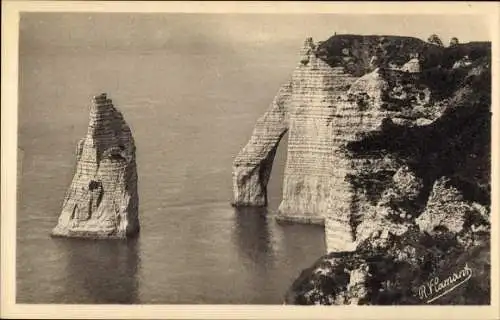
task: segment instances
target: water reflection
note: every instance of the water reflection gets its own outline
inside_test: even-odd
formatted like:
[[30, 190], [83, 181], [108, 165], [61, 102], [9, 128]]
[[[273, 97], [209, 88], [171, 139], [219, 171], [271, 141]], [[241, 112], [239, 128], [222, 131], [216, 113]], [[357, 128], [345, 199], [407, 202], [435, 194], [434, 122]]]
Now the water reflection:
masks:
[[96, 241], [79, 239], [54, 239], [66, 258], [65, 278], [63, 290], [65, 303], [86, 303], [123, 304], [138, 303], [138, 283], [137, 274], [140, 264], [138, 253], [139, 249], [138, 238], [124, 241], [114, 240], [100, 240]]
[[268, 287], [273, 287], [272, 282], [272, 275], [275, 265], [275, 254], [272, 246], [266, 208], [256, 208], [247, 207], [243, 208], [236, 208], [234, 212], [235, 216], [235, 222], [233, 232], [233, 242], [238, 246], [236, 251], [240, 261], [239, 265], [245, 275], [246, 281], [245, 285], [248, 293], [245, 299], [242, 303], [257, 303], [261, 304], [268, 303], [274, 299], [268, 293], [272, 292]]
[[235, 222], [234, 235], [235, 241], [238, 245], [240, 253], [244, 254], [246, 259], [259, 266], [265, 266], [272, 262], [272, 248], [270, 238], [270, 233], [267, 218], [267, 208], [260, 208], [247, 207], [243, 208], [235, 208]]
[[298, 271], [308, 267], [322, 255], [326, 254], [326, 247], [324, 229], [323, 225], [293, 224], [281, 223], [280, 225], [282, 233], [282, 244], [281, 246], [285, 256], [287, 257], [288, 264], [295, 266]]

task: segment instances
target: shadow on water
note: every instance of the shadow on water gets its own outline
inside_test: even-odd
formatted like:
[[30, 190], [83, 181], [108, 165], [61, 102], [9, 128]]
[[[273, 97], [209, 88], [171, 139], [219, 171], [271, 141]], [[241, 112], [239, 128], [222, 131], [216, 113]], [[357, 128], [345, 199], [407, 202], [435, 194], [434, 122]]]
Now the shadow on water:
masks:
[[122, 241], [118, 240], [110, 240], [54, 239], [66, 258], [65, 279], [62, 290], [64, 303], [121, 304], [139, 303], [137, 273], [140, 266], [138, 239], [134, 239]]
[[291, 259], [296, 259], [292, 264], [301, 264], [305, 257], [310, 256], [318, 258], [326, 253], [325, 233], [324, 226], [320, 225], [310, 224], [279, 223], [282, 233], [284, 250]]
[[235, 208], [234, 214], [233, 243], [238, 247], [236, 251], [239, 258], [240, 280], [240, 284], [246, 292], [240, 303], [251, 304], [265, 304], [272, 303], [276, 296], [275, 290], [273, 284], [273, 272], [276, 261], [275, 252], [273, 252], [266, 208], [249, 208]]
[[273, 255], [270, 236], [270, 232], [267, 217], [267, 208], [243, 207], [245, 208], [235, 208], [235, 224], [234, 233], [235, 243], [238, 243], [239, 252], [244, 255], [245, 259], [260, 267], [265, 268], [268, 264], [272, 262], [272, 255]]
[[261, 304], [281, 304], [283, 295], [296, 277], [307, 267], [325, 253], [324, 234], [324, 228], [320, 226], [295, 224], [289, 225], [278, 225], [274, 219], [274, 215], [266, 208], [245, 207], [235, 209], [234, 214], [235, 223], [233, 231], [233, 241], [237, 246], [237, 252], [246, 281], [244, 285], [247, 293], [242, 303]]

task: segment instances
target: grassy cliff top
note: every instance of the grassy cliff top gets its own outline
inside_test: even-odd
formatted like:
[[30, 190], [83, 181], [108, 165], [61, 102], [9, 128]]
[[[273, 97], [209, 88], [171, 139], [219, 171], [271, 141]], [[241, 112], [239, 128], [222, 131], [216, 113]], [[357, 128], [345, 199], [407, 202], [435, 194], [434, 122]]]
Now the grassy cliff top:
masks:
[[491, 56], [491, 42], [472, 42], [446, 47], [427, 42], [413, 37], [378, 35], [357, 35], [344, 34], [335, 35], [320, 43], [316, 49], [316, 55], [333, 67], [342, 65], [349, 72], [357, 76], [362, 75], [373, 70], [377, 67], [400, 67], [411, 59], [416, 57], [420, 61], [422, 69], [426, 69], [438, 66], [445, 68], [451, 68], [455, 62], [467, 56], [471, 61], [481, 58]]

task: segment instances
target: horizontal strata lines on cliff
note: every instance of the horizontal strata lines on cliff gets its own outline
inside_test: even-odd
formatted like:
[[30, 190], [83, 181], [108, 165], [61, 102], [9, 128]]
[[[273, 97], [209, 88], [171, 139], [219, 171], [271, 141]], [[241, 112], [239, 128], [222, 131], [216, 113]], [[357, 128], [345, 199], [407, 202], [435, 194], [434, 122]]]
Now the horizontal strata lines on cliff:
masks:
[[115, 121], [108, 118], [104, 118], [102, 119], [98, 119], [94, 121], [96, 122], [90, 125], [89, 126], [89, 131], [98, 130], [124, 130], [127, 129], [121, 125], [123, 124], [117, 123], [116, 119]]
[[[292, 164], [284, 170], [295, 170], [299, 169], [303, 167], [304, 169], [295, 173], [301, 175], [308, 170], [318, 172], [323, 172], [324, 175], [327, 176], [331, 175], [331, 167], [334, 158], [328, 153], [323, 153], [319, 152], [315, 153], [316, 159], [309, 156], [305, 157], [303, 156], [303, 152], [299, 153], [291, 153], [290, 156], [296, 163], [301, 162], [305, 164], [303, 166], [295, 164]], [[328, 174], [325, 173], [325, 170], [328, 170]]]
[[[116, 117], [116, 109], [108, 108], [107, 108], [105, 106], [101, 106], [89, 116], [90, 121], [89, 125], [91, 126], [95, 124], [100, 124], [100, 121], [105, 121], [109, 120], [113, 121], [110, 117]], [[115, 121], [120, 120], [122, 119], [118, 118], [113, 120]]]
[[331, 163], [330, 164], [333, 154], [324, 149], [324, 152], [312, 150], [309, 152], [298, 151], [300, 152], [291, 151], [289, 154], [289, 157], [291, 161], [290, 168], [294, 167], [295, 168], [300, 168], [304, 163], [303, 167], [310, 164], [315, 164], [315, 167], [323, 166], [328, 167]]
[[88, 133], [86, 134], [91, 136], [90, 138], [92, 138], [92, 136], [99, 136], [101, 138], [108, 139], [112, 139], [116, 136], [115, 131], [116, 133], [116, 128], [107, 127], [103, 127], [99, 125], [100, 126], [95, 126], [89, 129]]
[[100, 141], [99, 143], [102, 145], [106, 145], [106, 143], [112, 141], [116, 141], [114, 140], [118, 138], [115, 135], [115, 130], [108, 128], [94, 128], [90, 133], [93, 139], [99, 139]]
[[[308, 95], [331, 94], [335, 92], [342, 92], [349, 88], [350, 82], [345, 83], [336, 81], [337, 82], [326, 83], [323, 81], [318, 81], [318, 83], [313, 83], [309, 82], [300, 84], [301, 83], [296, 84], [297, 88], [294, 92], [298, 95], [306, 97]], [[310, 90], [316, 90], [316, 92], [310, 92]]]
[[[95, 160], [86, 158], [88, 159], [81, 161], [80, 161], [78, 165], [78, 169], [81, 170], [82, 173], [93, 172], [96, 170]], [[125, 163], [118, 163], [114, 161], [108, 161], [101, 161], [99, 164], [99, 168], [103, 170], [121, 170], [119, 169], [125, 166], [129, 164]]]
[[136, 235], [139, 231], [137, 183], [137, 173], [135, 159], [135, 145], [130, 129], [125, 122], [121, 113], [114, 108], [110, 99], [104, 94], [94, 98], [90, 108], [89, 127], [86, 137], [78, 143], [76, 171], [72, 182], [66, 194], [57, 226], [52, 230], [52, 235], [57, 236], [91, 238], [124, 238]]
[[[316, 140], [314, 144], [305, 145], [305, 143], [309, 141], [308, 139], [304, 139], [303, 137], [294, 137], [293, 141], [288, 144], [289, 148], [292, 147], [300, 147], [309, 149], [313, 149], [316, 147], [320, 148], [325, 147], [329, 147], [331, 151], [332, 150], [331, 141], [331, 139], [319, 138], [321, 139]], [[330, 133], [330, 131], [326, 131], [323, 133]]]
[[[114, 117], [115, 115], [114, 116], [115, 113], [110, 109], [107, 110], [103, 108], [105, 107], [100, 107], [100, 108], [89, 116], [89, 126], [94, 126], [92, 125], [101, 124], [104, 120], [104, 122], [113, 121], [110, 117]], [[95, 113], [98, 112], [100, 113]]]
[[[333, 118], [333, 115], [331, 111], [329, 114], [319, 115], [321, 114], [302, 114], [298, 116], [291, 119], [291, 123], [292, 121], [296, 127], [300, 129], [302, 128], [306, 128], [310, 126], [314, 126], [316, 123], [319, 131], [323, 128], [327, 128], [329, 130], [333, 127], [327, 122], [328, 120]], [[325, 120], [326, 124], [326, 125], [316, 120]]]
[[301, 159], [301, 161], [304, 161], [304, 159], [309, 158], [314, 158], [320, 155], [321, 154], [332, 155], [333, 157], [332, 147], [327, 145], [323, 146], [316, 146], [318, 145], [307, 147], [309, 146], [293, 145], [292, 146], [288, 146], [290, 157], [291, 157], [295, 156], [293, 154], [305, 155]]
[[[337, 77], [337, 80], [331, 76], [325, 77], [327, 76], [322, 76], [316, 77], [312, 78], [305, 77], [301, 79], [294, 80], [293, 83], [294, 86], [300, 86], [304, 88], [314, 88], [321, 91], [324, 91], [328, 89], [333, 86], [333, 87], [345, 85], [350, 83], [357, 78], [349, 77]], [[297, 73], [296, 72], [294, 76], [299, 77], [301, 73]]]
[[[323, 70], [325, 71], [318, 70], [312, 71], [314, 72], [308, 71], [304, 71], [300, 68], [295, 70], [292, 84], [295, 86], [298, 85], [303, 85], [307, 87], [315, 87], [316, 84], [320, 90], [320, 85], [324, 85], [329, 86], [327, 85], [331, 84], [335, 85], [342, 77], [337, 77], [340, 79], [335, 79], [329, 70]], [[344, 80], [351, 77], [345, 76]]]
[[[335, 112], [332, 109], [336, 108], [332, 100], [323, 98], [322, 96], [317, 98], [294, 100], [294, 106], [290, 108], [290, 120], [299, 120], [309, 116], [313, 117], [318, 116], [328, 117]], [[309, 104], [313, 107], [308, 107]]]
[[[309, 207], [325, 206], [326, 204], [321, 201], [317, 203], [312, 203], [305, 199], [317, 198], [321, 199], [321, 193], [318, 192], [315, 186], [319, 181], [323, 182], [325, 185], [331, 183], [327, 180], [335, 175], [327, 176], [323, 173], [326, 167], [322, 168], [318, 167], [317, 169], [311, 168], [303, 169], [300, 173], [296, 173], [288, 171], [293, 169], [297, 170], [301, 168], [290, 167], [292, 168], [285, 170], [285, 172], [288, 178], [287, 179], [296, 179], [297, 177], [306, 178], [316, 178], [315, 183], [311, 185], [310, 190], [315, 190], [314, 194], [300, 200], [303, 202]], [[296, 195], [302, 192], [297, 189], [303, 187], [295, 181], [291, 181], [285, 188], [290, 188], [290, 193]], [[324, 218], [323, 214], [326, 214], [326, 212], [317, 212], [314, 210], [311, 211], [305, 210], [318, 216], [318, 218]], [[285, 201], [281, 203], [281, 207], [287, 206], [290, 207], [294, 207], [294, 205]], [[290, 199], [292, 197], [288, 195], [283, 197], [284, 200]], [[328, 192], [329, 193], [333, 192], [333, 189], [329, 189]], [[298, 214], [301, 212], [298, 210], [293, 213]], [[282, 212], [283, 214], [287, 215], [287, 212]], [[286, 182], [286, 178], [284, 181]]]
[[286, 111], [289, 118], [289, 128], [288, 147], [283, 190], [283, 200], [279, 207], [280, 217], [293, 216], [295, 221], [298, 216], [309, 216], [305, 221], [313, 221], [308, 218], [322, 218], [330, 190], [328, 180], [331, 179], [333, 135], [331, 120], [334, 116], [336, 106], [334, 102], [340, 100], [339, 96], [348, 89], [355, 78], [345, 74], [341, 68], [331, 68], [317, 59], [311, 53], [312, 43], [308, 39], [300, 53], [304, 56], [292, 76], [291, 86], [291, 94]]
[[352, 82], [350, 76], [348, 79], [347, 77], [343, 79], [319, 79], [315, 78], [298, 80], [294, 81], [294, 86], [299, 86], [301, 87], [296, 89], [314, 89], [320, 92], [329, 91], [329, 89], [338, 87], [342, 87]]
[[312, 99], [308, 101], [308, 99], [292, 100], [292, 102], [296, 104], [290, 108], [290, 112], [294, 112], [291, 116], [291, 120], [299, 120], [305, 117], [310, 117], [319, 116], [328, 117], [336, 113], [331, 110], [335, 108], [335, 105], [333, 105], [333, 101], [327, 98], [321, 97], [317, 99]]
[[[287, 168], [299, 168], [303, 165], [299, 165], [296, 163], [303, 163], [304, 170], [312, 169], [305, 166], [313, 165], [313, 170], [316, 170], [320, 168], [330, 168], [331, 162], [333, 158], [333, 154], [326, 152], [314, 152], [315, 158], [312, 153], [307, 155], [303, 152], [290, 152], [290, 158], [294, 163], [290, 165], [291, 166]], [[302, 173], [303, 171], [297, 172]], [[324, 174], [327, 175], [327, 173]]]
[[89, 116], [91, 119], [100, 118], [105, 118], [111, 116], [116, 117], [120, 117], [115, 113], [119, 111], [114, 107], [112, 103], [108, 103], [106, 104], [102, 104], [94, 106]]
[[335, 92], [331, 92], [330, 90], [318, 90], [314, 92], [311, 92], [312, 88], [302, 87], [300, 87], [296, 89], [294, 94], [291, 98], [291, 103], [296, 104], [300, 101], [315, 101], [319, 102], [324, 101], [321, 99], [330, 99], [331, 102]]

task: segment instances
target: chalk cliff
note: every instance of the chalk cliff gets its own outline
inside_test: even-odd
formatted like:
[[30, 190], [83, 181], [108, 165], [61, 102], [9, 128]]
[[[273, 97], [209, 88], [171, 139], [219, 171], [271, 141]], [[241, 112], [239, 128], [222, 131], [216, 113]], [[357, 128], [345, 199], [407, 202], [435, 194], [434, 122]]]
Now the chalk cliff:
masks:
[[[446, 48], [433, 45], [414, 38], [340, 35], [332, 37], [314, 49], [315, 54], [332, 69], [341, 67], [355, 79], [334, 104], [333, 133], [330, 145], [332, 157], [330, 170], [331, 188], [323, 213], [328, 254], [317, 261], [314, 266], [304, 271], [291, 287], [286, 297], [287, 303], [310, 304], [415, 304], [424, 303], [489, 304], [490, 161], [491, 76], [489, 43], [469, 43]], [[436, 277], [444, 278], [476, 259], [467, 266], [476, 271], [466, 286], [444, 298], [418, 292], [420, 284]], [[456, 63], [466, 59], [468, 63]]]
[[[357, 243], [383, 228], [386, 232], [402, 234], [412, 222], [421, 208], [392, 209], [394, 203], [415, 204], [416, 197], [420, 201], [429, 191], [428, 181], [414, 170], [419, 164], [405, 162], [397, 155], [370, 147], [370, 152], [356, 152], [356, 145], [364, 148], [368, 137], [390, 131], [394, 127], [415, 129], [432, 125], [455, 99], [454, 94], [463, 94], [464, 90], [456, 92], [463, 82], [484, 66], [479, 62], [489, 56], [489, 43], [473, 43], [444, 48], [410, 37], [338, 35], [316, 45], [309, 37], [304, 43], [298, 65], [292, 74], [291, 81], [282, 87], [266, 114], [259, 119], [249, 142], [235, 159], [233, 167], [234, 205], [263, 206], [267, 204], [266, 188], [275, 152], [282, 136], [288, 131], [288, 150], [284, 176], [282, 201], [279, 207], [278, 219], [310, 223], [325, 223], [328, 251], [354, 250]], [[476, 63], [457, 69], [456, 62], [466, 57], [472, 62], [471, 55]], [[400, 183], [409, 183], [403, 188]]]
[[131, 131], [120, 112], [113, 105], [111, 99], [107, 98], [106, 93], [94, 97], [90, 109], [90, 118], [87, 135], [78, 142], [76, 150], [76, 171], [70, 186], [63, 201], [62, 211], [57, 225], [52, 232], [53, 236], [92, 238], [125, 238], [135, 236], [139, 231], [138, 209], [137, 172], [135, 157], [136, 149]]
[[333, 68], [317, 57], [314, 53], [316, 46], [309, 37], [305, 43], [301, 53], [301, 61], [292, 76], [292, 87], [291, 102], [288, 109], [289, 119], [288, 151], [284, 174], [282, 202], [279, 207], [279, 219], [284, 220], [315, 223], [323, 223], [328, 209], [328, 200], [335, 196], [338, 185], [336, 178], [337, 172], [332, 170], [335, 165], [335, 140], [339, 129], [337, 125], [339, 114], [336, 107], [341, 99], [341, 95], [353, 82], [355, 78], [348, 74], [341, 68]]
[[279, 208], [281, 219], [303, 222], [323, 223], [328, 201], [334, 188], [332, 177], [333, 157], [332, 150], [335, 134], [334, 119], [338, 116], [335, 107], [341, 92], [345, 91], [356, 78], [344, 72], [342, 68], [332, 68], [314, 54], [316, 46], [309, 37], [302, 48], [300, 61], [289, 82], [283, 85], [266, 114], [259, 119], [250, 140], [234, 160], [233, 168], [234, 206], [263, 206], [267, 204], [266, 187], [277, 147], [282, 136], [288, 131], [288, 150], [283, 187], [283, 200]]

